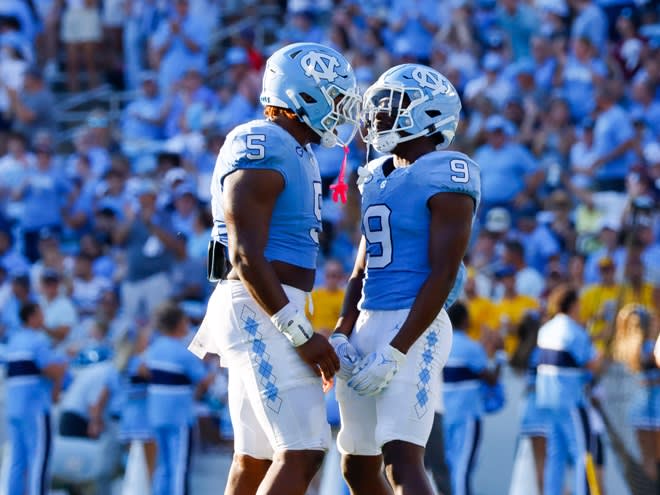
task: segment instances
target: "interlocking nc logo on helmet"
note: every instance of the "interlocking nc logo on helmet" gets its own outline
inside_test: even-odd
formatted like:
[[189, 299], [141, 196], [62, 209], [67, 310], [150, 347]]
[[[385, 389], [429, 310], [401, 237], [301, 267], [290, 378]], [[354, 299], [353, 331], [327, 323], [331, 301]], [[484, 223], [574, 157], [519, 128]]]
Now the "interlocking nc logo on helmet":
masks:
[[300, 63], [306, 75], [313, 78], [317, 84], [322, 80], [326, 80], [331, 83], [338, 77], [335, 67], [339, 67], [340, 64], [336, 57], [316, 51], [312, 51], [303, 57]]
[[445, 80], [436, 72], [422, 67], [418, 67], [413, 70], [412, 75], [413, 79], [417, 82], [422, 89], [430, 89], [435, 94], [441, 93], [443, 94], [448, 93], [450, 89]]

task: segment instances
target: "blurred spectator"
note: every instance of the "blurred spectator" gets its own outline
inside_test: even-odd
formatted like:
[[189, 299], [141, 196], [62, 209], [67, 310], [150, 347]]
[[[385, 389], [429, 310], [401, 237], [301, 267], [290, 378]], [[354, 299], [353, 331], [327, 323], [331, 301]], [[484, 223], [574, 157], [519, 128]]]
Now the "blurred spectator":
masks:
[[604, 81], [607, 74], [607, 68], [604, 62], [599, 57], [590, 39], [586, 37], [579, 37], [572, 42], [573, 48], [572, 53], [568, 54], [562, 53], [558, 70], [555, 75], [555, 81], [567, 99], [571, 110], [571, 115], [575, 121], [580, 121], [591, 114], [595, 107], [594, 98], [596, 87]]
[[27, 273], [29, 268], [29, 263], [14, 244], [11, 230], [5, 227], [0, 229], [0, 265], [7, 273], [12, 272], [23, 273]]
[[587, 117], [581, 123], [580, 127], [577, 132], [577, 139], [571, 146], [569, 155], [570, 171], [570, 181], [572, 186], [581, 190], [589, 190], [592, 186], [593, 180], [591, 176], [591, 168], [595, 162], [597, 157], [596, 151], [594, 148], [594, 127], [595, 123], [593, 119]]
[[614, 321], [622, 293], [620, 286], [615, 280], [616, 267], [613, 260], [609, 257], [604, 257], [599, 260], [598, 265], [601, 281], [586, 287], [580, 297], [580, 317], [597, 347], [602, 349], [609, 338], [608, 330]]
[[48, 229], [57, 233], [61, 232], [62, 217], [61, 211], [65, 201], [68, 188], [59, 171], [55, 170], [52, 160], [52, 153], [47, 149], [40, 149], [36, 156], [36, 167], [30, 170], [21, 183], [13, 189], [12, 197], [13, 201], [22, 201], [23, 210], [20, 224], [24, 239], [24, 251], [27, 258], [32, 262], [39, 258], [38, 245], [39, 232], [43, 229]]
[[[481, 95], [488, 97], [497, 108], [501, 108], [510, 96], [513, 90], [511, 83], [505, 78], [501, 76], [501, 71], [505, 63], [501, 55], [494, 52], [489, 52], [484, 57], [482, 63], [484, 73], [478, 77], [472, 79], [465, 85], [464, 95], [468, 102]], [[509, 128], [512, 133], [513, 128]]]
[[100, 84], [96, 60], [98, 53], [97, 49], [102, 39], [102, 30], [99, 4], [97, 0], [56, 0], [61, 3], [65, 3], [65, 10], [62, 18], [61, 33], [61, 41], [65, 44], [67, 51], [67, 63], [68, 85], [69, 91], [74, 92], [80, 89], [80, 62], [82, 58], [86, 67], [88, 87], [93, 88]]
[[3, 330], [3, 340], [5, 340], [14, 332], [20, 329], [21, 323], [19, 313], [22, 306], [34, 300], [33, 297], [29, 275], [21, 273], [16, 273], [10, 276], [10, 290], [0, 309], [0, 326]]
[[626, 113], [617, 103], [617, 98], [611, 87], [603, 85], [596, 94], [597, 116], [594, 129], [594, 144], [596, 159], [590, 170], [596, 181], [596, 189], [600, 191], [615, 191], [622, 192], [624, 188], [624, 181], [634, 158], [631, 148], [634, 143], [634, 135], [631, 123]]
[[22, 133], [31, 141], [39, 129], [44, 129], [52, 133], [55, 129], [56, 116], [55, 107], [55, 98], [50, 90], [45, 84], [40, 70], [34, 67], [26, 71], [21, 91], [9, 90], [12, 114], [14, 115], [14, 130]]
[[599, 50], [604, 50], [606, 46], [606, 42], [608, 31], [608, 23], [607, 18], [599, 5], [591, 0], [570, 0], [570, 3], [577, 13], [572, 25], [571, 32], [572, 41], [585, 37], [589, 40], [592, 46]]
[[311, 300], [308, 304], [307, 313], [314, 330], [328, 336], [332, 333], [340, 315], [343, 302], [344, 292], [344, 287], [346, 276], [342, 264], [337, 260], [330, 259], [325, 262], [324, 271], [323, 282], [322, 286], [316, 287], [311, 294]]
[[216, 95], [204, 83], [203, 74], [194, 66], [187, 69], [178, 85], [179, 89], [174, 96], [172, 105], [169, 109], [165, 130], [166, 136], [171, 137], [192, 132], [200, 132], [210, 113], [215, 110], [218, 103]]
[[139, 207], [130, 206], [124, 213], [125, 220], [117, 226], [113, 234], [115, 245], [125, 247], [127, 266], [126, 276], [121, 288], [122, 292], [121, 296], [127, 317], [147, 319], [158, 305], [168, 298], [172, 290], [169, 274], [175, 260], [185, 257], [185, 247], [183, 241], [175, 235], [170, 217], [163, 212], [156, 210], [156, 202], [157, 190], [155, 184], [149, 181], [143, 181], [138, 192]]
[[148, 50], [148, 39], [151, 33], [156, 27], [158, 20], [157, 0], [125, 0], [124, 7], [126, 13], [122, 39], [124, 59], [124, 65], [125, 85], [127, 89], [132, 90], [137, 89], [140, 83], [139, 76], [148, 66], [146, 54]]
[[205, 65], [209, 36], [206, 19], [189, 15], [189, 0], [175, 0], [174, 5], [167, 18], [160, 21], [157, 29], [150, 38], [151, 64], [159, 73], [159, 86], [166, 94], [191, 66], [201, 70]]
[[542, 177], [534, 159], [527, 149], [521, 145], [510, 140], [514, 132], [511, 123], [499, 116], [490, 116], [486, 122], [487, 143], [477, 149], [474, 158], [477, 163], [489, 164], [482, 169], [482, 191], [483, 195], [482, 212], [497, 206], [504, 207], [510, 211], [517, 207], [521, 207], [533, 197]]
[[518, 326], [527, 312], [539, 309], [539, 303], [538, 299], [525, 295], [518, 294], [516, 288], [516, 278], [517, 272], [514, 267], [506, 266], [495, 272], [495, 278], [504, 288], [502, 297], [496, 304], [495, 310], [496, 314], [497, 330], [504, 340], [504, 349], [510, 357], [513, 355], [518, 347], [519, 341], [518, 336], [515, 331]]
[[516, 240], [507, 240], [505, 243], [505, 249], [503, 255], [503, 263], [507, 266], [511, 266], [516, 270], [515, 279], [515, 289], [518, 294], [534, 298], [539, 299], [544, 289], [545, 282], [541, 274], [536, 270], [526, 264], [525, 257], [525, 249], [522, 243]]
[[93, 259], [89, 254], [81, 253], [75, 257], [73, 272], [71, 297], [81, 317], [83, 318], [91, 316], [95, 314], [97, 306], [102, 294], [110, 285], [110, 281], [93, 273]]
[[437, 16], [438, 8], [436, 3], [428, 0], [393, 0], [390, 13], [389, 35], [390, 39], [389, 46], [394, 53], [404, 54], [406, 52], [410, 53], [414, 58], [422, 63], [428, 63], [433, 36], [438, 31], [438, 20]]
[[619, 64], [627, 81], [630, 80], [639, 69], [641, 65], [643, 51], [645, 47], [645, 42], [637, 33], [636, 21], [634, 18], [633, 10], [629, 7], [621, 10], [615, 24], [617, 33], [619, 37], [612, 49], [612, 53], [615, 59]]
[[518, 0], [503, 0], [499, 2], [498, 15], [498, 20], [501, 28], [508, 38], [511, 48], [513, 59], [516, 60], [529, 55], [529, 41], [533, 31], [538, 27], [539, 20], [535, 9], [523, 2]]
[[466, 329], [468, 336], [474, 340], [480, 341], [486, 333], [494, 331], [498, 328], [499, 324], [497, 317], [496, 305], [490, 297], [479, 295], [477, 288], [476, 275], [474, 269], [468, 267], [468, 276], [464, 288], [464, 301], [470, 315], [469, 323]]
[[139, 157], [144, 147], [149, 144], [164, 139], [164, 125], [169, 108], [166, 102], [159, 94], [156, 72], [145, 72], [140, 73], [140, 80], [141, 84], [139, 93], [134, 100], [129, 103], [123, 113], [121, 132], [122, 149], [130, 158]]
[[585, 281], [588, 283], [594, 283], [600, 280], [600, 273], [599, 266], [600, 260], [607, 257], [611, 258], [616, 266], [623, 266], [623, 262], [625, 258], [625, 249], [619, 245], [619, 236], [620, 224], [612, 219], [604, 218], [600, 222], [598, 232], [598, 239], [600, 243], [600, 247], [595, 251], [590, 254], [587, 258], [585, 269]]
[[638, 111], [640, 116], [643, 120], [650, 130], [652, 135], [657, 139], [660, 134], [660, 100], [656, 95], [657, 89], [651, 81], [638, 81], [632, 85], [632, 90], [631, 95], [633, 102], [631, 108], [631, 112]]
[[39, 291], [40, 295], [39, 302], [44, 314], [44, 328], [53, 341], [59, 344], [65, 341], [69, 336], [73, 328], [77, 325], [78, 319], [78, 314], [71, 299], [62, 288], [60, 283], [61, 277], [57, 271], [50, 269], [46, 269], [41, 273]]
[[63, 395], [60, 405], [60, 411], [58, 432], [60, 436], [97, 439], [107, 428], [110, 417], [110, 407], [112, 399], [120, 392], [119, 374], [111, 358], [110, 352], [102, 348], [91, 348], [83, 350], [78, 358], [81, 364], [76, 371], [75, 377]]

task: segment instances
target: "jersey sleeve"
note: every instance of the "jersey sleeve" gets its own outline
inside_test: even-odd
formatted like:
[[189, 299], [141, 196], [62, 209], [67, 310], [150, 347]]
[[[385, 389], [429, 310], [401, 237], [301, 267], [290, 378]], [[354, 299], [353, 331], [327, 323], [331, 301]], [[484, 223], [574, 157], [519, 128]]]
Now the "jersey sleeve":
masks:
[[284, 142], [283, 136], [279, 135], [280, 131], [274, 130], [271, 125], [241, 125], [229, 134], [220, 153], [220, 160], [222, 167], [221, 181], [228, 175], [237, 170], [250, 169], [273, 170], [281, 173], [286, 185], [287, 179], [287, 166], [294, 158], [291, 154], [298, 152], [303, 153], [303, 147], [298, 147], [294, 150], [290, 144]]
[[462, 153], [450, 152], [441, 152], [432, 155], [420, 163], [421, 167], [418, 172], [417, 183], [428, 198], [438, 193], [443, 192], [466, 194], [474, 200], [476, 213], [481, 197], [481, 184], [480, 169], [477, 163]]

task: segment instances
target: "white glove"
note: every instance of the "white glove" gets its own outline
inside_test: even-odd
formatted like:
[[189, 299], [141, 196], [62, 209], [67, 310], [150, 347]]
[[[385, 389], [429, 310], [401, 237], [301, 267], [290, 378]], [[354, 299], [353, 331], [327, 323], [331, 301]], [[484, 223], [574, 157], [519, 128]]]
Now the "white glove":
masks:
[[289, 302], [275, 314], [271, 316], [271, 321], [280, 332], [285, 335], [294, 347], [298, 347], [304, 344], [313, 336], [314, 332], [310, 323], [303, 313], [299, 312], [293, 304]]
[[373, 352], [363, 358], [356, 366], [352, 377], [348, 382], [348, 386], [354, 389], [359, 395], [370, 396], [380, 393], [389, 383], [405, 361], [406, 355], [388, 344], [379, 351]]
[[355, 348], [349, 341], [346, 335], [339, 332], [334, 332], [329, 338], [329, 342], [333, 347], [340, 361], [340, 368], [336, 375], [343, 380], [348, 380], [351, 378], [356, 363], [360, 360], [360, 356]]

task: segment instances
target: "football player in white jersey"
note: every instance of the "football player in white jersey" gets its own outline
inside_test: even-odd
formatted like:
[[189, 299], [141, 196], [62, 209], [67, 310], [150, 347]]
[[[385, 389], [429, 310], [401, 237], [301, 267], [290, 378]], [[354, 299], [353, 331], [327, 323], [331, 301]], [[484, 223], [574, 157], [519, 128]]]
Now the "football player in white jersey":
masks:
[[[321, 185], [319, 169], [309, 144], [344, 145], [354, 136], [360, 100], [353, 70], [344, 57], [333, 49], [314, 43], [295, 43], [279, 49], [267, 60], [261, 97], [266, 118], [242, 124], [229, 133], [219, 153], [211, 185], [214, 224], [213, 239], [221, 247], [213, 253], [220, 259], [225, 248], [232, 267], [227, 275], [213, 269], [215, 278], [222, 278], [210, 298], [204, 322], [190, 349], [201, 357], [208, 352], [219, 354], [229, 373], [229, 408], [234, 429], [234, 458], [224, 495], [303, 495], [329, 447], [330, 431], [326, 418], [321, 376], [332, 378], [340, 363], [328, 340], [314, 332], [304, 313], [305, 298], [313, 286], [319, 245]], [[341, 128], [346, 123], [351, 131], [342, 138]]]
[[331, 338], [341, 362], [337, 389], [342, 425], [337, 444], [343, 456], [344, 475], [354, 495], [412, 494], [429, 495], [433, 494], [424, 469], [424, 450], [431, 429], [442, 370], [451, 346], [451, 325], [443, 306], [449, 297], [469, 241], [473, 219], [480, 200], [480, 171], [476, 163], [462, 153], [443, 150], [451, 143], [458, 125], [461, 103], [455, 88], [442, 74], [424, 65], [406, 64], [388, 69], [366, 92], [363, 99], [363, 114], [367, 125], [366, 142], [382, 153], [390, 153], [370, 162], [360, 173], [359, 183], [362, 196], [362, 237], [354, 269], [347, 288], [342, 314]]

